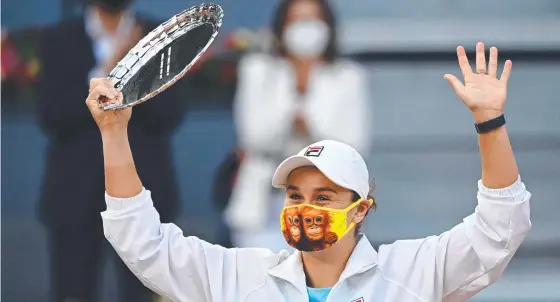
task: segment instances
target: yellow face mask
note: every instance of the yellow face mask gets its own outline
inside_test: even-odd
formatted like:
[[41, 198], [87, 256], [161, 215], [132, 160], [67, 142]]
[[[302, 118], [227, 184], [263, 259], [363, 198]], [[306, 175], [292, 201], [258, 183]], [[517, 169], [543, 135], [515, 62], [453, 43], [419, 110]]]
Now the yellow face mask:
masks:
[[[289, 245], [301, 251], [320, 251], [333, 245], [357, 225], [353, 220], [349, 225], [347, 219], [348, 212], [361, 203], [364, 199], [360, 199], [344, 209], [335, 209], [305, 204], [284, 207], [281, 213], [280, 218], [281, 228], [285, 239]], [[370, 206], [374, 202], [370, 198], [369, 202]]]

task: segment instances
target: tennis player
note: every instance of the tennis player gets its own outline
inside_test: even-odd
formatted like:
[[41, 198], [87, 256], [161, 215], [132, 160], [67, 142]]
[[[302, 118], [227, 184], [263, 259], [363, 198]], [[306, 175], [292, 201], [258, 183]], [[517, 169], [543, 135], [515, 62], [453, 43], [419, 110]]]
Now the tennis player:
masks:
[[364, 235], [355, 231], [375, 202], [369, 194], [369, 173], [361, 156], [350, 146], [334, 141], [322, 141], [308, 147], [281, 163], [273, 176], [273, 186], [286, 189], [285, 206], [280, 216], [279, 231], [297, 251], [291, 254], [286, 251], [275, 254], [268, 250], [255, 248], [227, 249], [210, 244], [195, 237], [184, 237], [180, 229], [172, 224], [162, 224], [152, 202], [149, 191], [143, 187], [135, 169], [132, 153], [127, 138], [127, 123], [131, 115], [131, 109], [105, 112], [98, 107], [99, 96], [115, 98], [118, 94], [106, 79], [93, 79], [87, 103], [102, 134], [105, 163], [107, 210], [102, 213], [105, 235], [127, 265], [146, 286], [172, 301], [245, 301], [249, 302], [276, 301], [302, 302], [307, 301], [352, 302], [395, 301], [465, 301], [498, 279], [531, 227], [529, 205], [530, 195], [521, 181], [506, 129], [502, 111], [506, 100], [506, 94], [512, 63], [507, 60], [501, 76], [497, 78], [498, 50], [492, 46], [487, 66], [483, 43], [476, 45], [476, 70], [471, 70], [464, 48], [457, 47], [459, 65], [464, 77], [464, 84], [453, 75], [444, 75], [457, 95], [472, 112], [478, 134], [482, 165], [482, 178], [478, 185], [478, 205], [474, 213], [450, 230], [442, 234], [421, 239], [398, 241], [375, 250]]

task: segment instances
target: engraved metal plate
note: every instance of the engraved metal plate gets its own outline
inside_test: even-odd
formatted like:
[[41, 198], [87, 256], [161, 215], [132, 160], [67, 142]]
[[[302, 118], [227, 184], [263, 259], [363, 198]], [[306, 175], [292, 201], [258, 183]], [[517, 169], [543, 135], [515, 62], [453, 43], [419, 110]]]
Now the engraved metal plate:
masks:
[[108, 78], [113, 80], [117, 90], [123, 93], [124, 99], [103, 103], [103, 109], [108, 110], [115, 110], [139, 104], [155, 96], [172, 85], [185, 75], [188, 70], [198, 61], [215, 39], [222, 24], [223, 10], [218, 4], [202, 4], [190, 8], [174, 16], [156, 28], [137, 43], [109, 74]]

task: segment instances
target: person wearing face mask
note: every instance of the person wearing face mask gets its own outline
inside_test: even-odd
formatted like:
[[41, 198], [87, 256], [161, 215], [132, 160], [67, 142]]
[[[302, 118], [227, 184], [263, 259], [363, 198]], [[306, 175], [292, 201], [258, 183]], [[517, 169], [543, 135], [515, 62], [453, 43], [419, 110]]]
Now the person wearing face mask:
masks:
[[[370, 97], [367, 72], [357, 64], [339, 57], [336, 39], [336, 27], [335, 16], [326, 0], [286, 0], [279, 3], [272, 25], [275, 43], [273, 53], [254, 53], [245, 56], [239, 64], [237, 93], [234, 104], [234, 114], [239, 147], [244, 153], [230, 201], [225, 212], [225, 217], [233, 232], [234, 245], [241, 247], [262, 246], [278, 251], [287, 247], [282, 237], [277, 231], [274, 218], [283, 204], [283, 195], [272, 191], [269, 185], [274, 168], [286, 157], [314, 141], [330, 138], [349, 144], [363, 154], [369, 154], [372, 137], [372, 127], [361, 127], [359, 121], [372, 125], [372, 101]], [[254, 209], [247, 213], [246, 208]]]
[[[521, 179], [505, 125], [504, 108], [512, 65], [511, 61], [506, 61], [502, 74], [498, 76], [498, 49], [492, 46], [487, 64], [483, 42], [476, 45], [476, 70], [472, 71], [464, 47], [457, 48], [459, 66], [464, 78], [464, 84], [455, 76], [447, 73], [444, 77], [472, 115], [480, 151], [482, 176], [478, 183], [478, 194], [472, 194], [478, 203], [474, 212], [453, 228], [439, 235], [411, 240], [400, 240], [374, 249], [364, 234], [359, 233], [358, 227], [376, 204], [370, 193], [368, 168], [359, 152], [347, 144], [333, 140], [322, 140], [305, 147], [279, 164], [272, 176], [272, 185], [283, 190], [284, 204], [277, 230], [296, 251], [292, 253], [285, 250], [278, 253], [262, 248], [240, 248], [228, 249], [208, 243], [195, 237], [184, 237], [177, 225], [161, 223], [151, 195], [137, 174], [131, 149], [127, 141], [127, 125], [132, 113], [131, 108], [109, 114], [98, 107], [100, 95], [114, 100], [120, 95], [105, 78], [92, 81], [86, 103], [102, 134], [106, 183], [106, 211], [101, 213], [106, 237], [130, 268], [148, 287], [173, 301], [238, 301], [341, 302], [396, 301], [400, 302], [437, 301], [465, 301], [496, 281], [501, 275], [531, 228], [530, 213], [530, 195]], [[360, 120], [355, 120], [361, 127], [369, 127]]]
[[[103, 205], [103, 169], [99, 168], [103, 161], [99, 130], [91, 119], [81, 100], [92, 77], [106, 77], [110, 71], [139, 40], [158, 24], [134, 13], [131, 0], [89, 0], [83, 16], [57, 24], [45, 30], [39, 51], [42, 70], [39, 80], [37, 113], [38, 123], [48, 139], [46, 158], [46, 167], [39, 204], [39, 218], [47, 231], [50, 262], [50, 301], [95, 301], [106, 247], [101, 222], [96, 212], [102, 211]], [[129, 129], [130, 143], [138, 150], [136, 157], [138, 165], [142, 167], [143, 179], [150, 183], [160, 200], [156, 205], [164, 221], [172, 221], [178, 212], [179, 198], [171, 157], [171, 134], [181, 122], [186, 112], [186, 99], [174, 87], [157, 96], [157, 100], [145, 104], [136, 110]], [[144, 287], [115, 254], [119, 296], [118, 301], [127, 302], [153, 301], [154, 293]]]

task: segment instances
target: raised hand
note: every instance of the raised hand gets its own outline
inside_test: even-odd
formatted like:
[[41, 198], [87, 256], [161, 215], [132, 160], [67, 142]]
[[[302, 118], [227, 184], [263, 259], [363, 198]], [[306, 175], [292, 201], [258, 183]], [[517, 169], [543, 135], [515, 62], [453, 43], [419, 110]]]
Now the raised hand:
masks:
[[512, 65], [511, 61], [507, 59], [500, 78], [497, 77], [498, 63], [498, 50], [495, 46], [490, 48], [490, 56], [488, 66], [486, 61], [484, 44], [480, 41], [476, 46], [476, 72], [472, 71], [464, 48], [460, 45], [457, 49], [458, 62], [464, 79], [464, 85], [456, 76], [447, 73], [444, 77], [450, 84], [457, 95], [463, 102], [473, 113], [478, 123], [501, 115], [507, 96], [507, 84], [510, 76]]
[[114, 87], [113, 83], [108, 78], [95, 78], [90, 81], [90, 92], [87, 98], [86, 103], [95, 121], [102, 132], [109, 129], [123, 130], [126, 131], [131, 115], [132, 108], [130, 107], [114, 111], [112, 110], [104, 111], [99, 100], [102, 99], [109, 102], [118, 98], [122, 99], [122, 93], [117, 91]]

